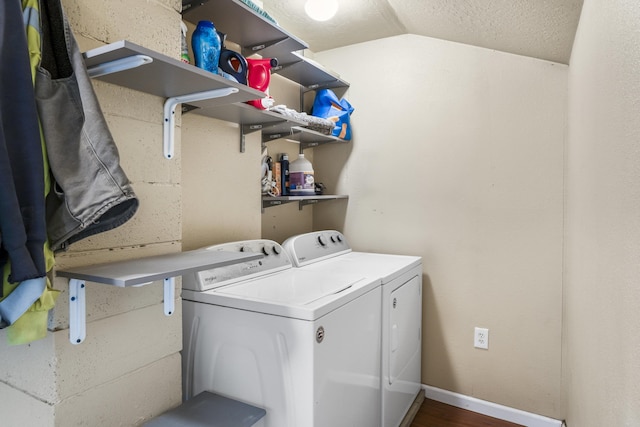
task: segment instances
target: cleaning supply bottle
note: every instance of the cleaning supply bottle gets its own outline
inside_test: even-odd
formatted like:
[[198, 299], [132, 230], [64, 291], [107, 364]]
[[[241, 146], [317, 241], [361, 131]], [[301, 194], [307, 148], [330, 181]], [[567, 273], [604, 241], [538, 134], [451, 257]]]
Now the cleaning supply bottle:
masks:
[[287, 154], [282, 154], [280, 162], [281, 184], [282, 188], [281, 191], [281, 195], [286, 196], [290, 195], [289, 191], [290, 187], [290, 166]]
[[218, 74], [218, 65], [221, 46], [221, 42], [218, 34], [214, 26], [213, 22], [204, 20], [198, 22], [197, 26], [192, 36], [192, 49], [196, 66], [212, 73]]
[[181, 61], [188, 64], [190, 63], [187, 40], [187, 27], [185, 23], [181, 21]]
[[218, 74], [223, 77], [241, 84], [247, 85], [247, 70], [248, 68], [246, 59], [240, 54], [232, 50], [226, 48], [225, 42], [226, 40], [226, 34], [217, 31], [221, 41], [221, 47], [218, 65]]
[[271, 74], [271, 68], [277, 66], [278, 62], [276, 58], [265, 58], [259, 59], [247, 58], [247, 80], [248, 86], [266, 93], [268, 97], [256, 100], [247, 101], [247, 103], [259, 109], [267, 109], [273, 105], [273, 99], [269, 96], [268, 91]]
[[295, 195], [310, 196], [315, 195], [315, 190], [314, 173], [312, 165], [304, 156], [301, 152], [296, 160], [290, 163], [289, 168], [290, 195]]

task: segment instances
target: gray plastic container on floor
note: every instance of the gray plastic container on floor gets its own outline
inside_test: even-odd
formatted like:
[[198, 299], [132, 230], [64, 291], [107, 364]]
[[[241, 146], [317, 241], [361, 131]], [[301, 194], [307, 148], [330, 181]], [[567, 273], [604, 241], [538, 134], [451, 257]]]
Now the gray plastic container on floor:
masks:
[[209, 392], [202, 392], [178, 407], [163, 414], [145, 423], [143, 427], [219, 427], [250, 427], [266, 415], [266, 410]]

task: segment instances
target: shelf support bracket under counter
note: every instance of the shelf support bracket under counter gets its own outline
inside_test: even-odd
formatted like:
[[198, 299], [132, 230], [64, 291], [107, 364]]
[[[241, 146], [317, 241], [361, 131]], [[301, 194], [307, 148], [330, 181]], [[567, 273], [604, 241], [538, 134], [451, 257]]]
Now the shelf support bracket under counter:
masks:
[[238, 92], [239, 90], [233, 87], [228, 87], [213, 90], [178, 96], [167, 98], [164, 104], [163, 139], [164, 156], [168, 159], [172, 159], [174, 154], [175, 134], [175, 110], [177, 105], [184, 103], [194, 102], [218, 98], [224, 97]]
[[[69, 279], [69, 336], [71, 344], [80, 344], [86, 339], [86, 305], [85, 290], [86, 284], [84, 280], [74, 279]], [[175, 277], [172, 277], [164, 279], [164, 312], [166, 316], [171, 316], [175, 311]]]
[[86, 300], [85, 295], [86, 281], [100, 283], [120, 287], [135, 287], [147, 285], [157, 280], [163, 280], [164, 288], [164, 299], [163, 303], [165, 315], [170, 316], [175, 312], [175, 277], [210, 269], [262, 258], [263, 254], [251, 253], [241, 253], [200, 250], [194, 250], [139, 259], [73, 268], [57, 271], [57, 276], [69, 278], [69, 338], [71, 343], [75, 345], [82, 343], [86, 337]]
[[69, 339], [72, 344], [78, 344], [84, 341], [86, 334], [86, 313], [85, 290], [85, 281], [77, 279], [69, 279]]
[[266, 196], [262, 197], [262, 207], [263, 213], [265, 208], [287, 204], [293, 202], [298, 202], [299, 206], [299, 210], [302, 210], [303, 206], [314, 204], [325, 201], [336, 200], [348, 200], [348, 195], [317, 195], [315, 196], [284, 196], [270, 197]]
[[241, 127], [240, 151], [243, 154], [246, 150], [246, 140], [245, 135], [264, 129], [262, 124], [258, 124], [246, 125], [242, 124]]
[[[284, 44], [290, 41], [289, 37], [283, 37], [278, 39], [259, 43], [255, 45], [249, 46], [242, 46], [242, 54], [245, 56], [250, 56], [254, 54], [259, 54], [264, 57], [270, 56], [263, 54], [265, 49], [268, 49], [280, 44]], [[286, 46], [284, 49], [287, 50]]]

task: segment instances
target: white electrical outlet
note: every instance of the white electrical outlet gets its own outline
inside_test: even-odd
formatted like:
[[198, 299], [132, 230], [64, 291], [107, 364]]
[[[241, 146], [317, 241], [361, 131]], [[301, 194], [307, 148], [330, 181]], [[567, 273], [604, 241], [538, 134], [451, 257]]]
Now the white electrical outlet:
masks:
[[475, 327], [474, 338], [474, 347], [482, 349], [488, 349], [489, 341], [489, 331], [487, 328], [483, 328]]

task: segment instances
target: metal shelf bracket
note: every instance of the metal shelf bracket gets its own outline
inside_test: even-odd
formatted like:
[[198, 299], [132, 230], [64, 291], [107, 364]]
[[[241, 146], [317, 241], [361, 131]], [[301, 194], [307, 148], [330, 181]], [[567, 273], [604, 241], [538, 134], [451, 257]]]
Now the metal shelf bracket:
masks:
[[246, 148], [246, 144], [245, 135], [261, 130], [263, 128], [263, 124], [244, 125], [244, 123], [241, 127], [240, 151], [239, 152], [244, 153]]
[[289, 40], [289, 37], [283, 37], [276, 40], [265, 42], [259, 44], [246, 47], [243, 47], [242, 50], [243, 55], [248, 56], [258, 53], [263, 50], [267, 48], [271, 47]]
[[320, 201], [317, 199], [312, 199], [308, 200], [300, 200], [299, 203], [299, 209], [300, 211], [304, 209], [302, 208], [307, 205], [314, 204], [316, 204]]
[[[86, 337], [86, 312], [85, 281], [71, 278], [69, 281], [69, 337], [71, 344], [77, 345], [83, 342]], [[175, 277], [164, 278], [164, 312], [166, 316], [171, 316], [175, 311]]]
[[154, 62], [152, 58], [146, 55], [134, 55], [95, 65], [86, 69], [91, 78], [94, 78], [118, 72], [124, 71]]
[[164, 278], [164, 312], [166, 316], [171, 316], [175, 311], [175, 277]]
[[173, 97], [167, 98], [164, 104], [163, 137], [163, 146], [165, 158], [172, 159], [174, 154], [175, 124], [175, 111], [177, 104], [192, 102], [224, 97], [240, 91], [237, 88], [231, 87], [217, 89]]
[[86, 336], [86, 313], [85, 290], [85, 280], [71, 279], [69, 281], [69, 326], [70, 342], [75, 345], [83, 342]]

